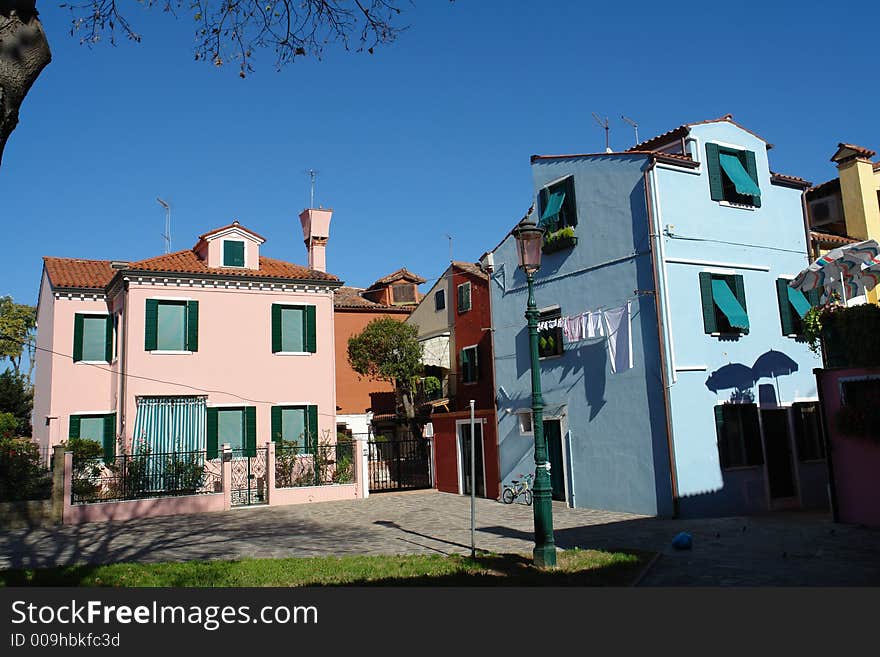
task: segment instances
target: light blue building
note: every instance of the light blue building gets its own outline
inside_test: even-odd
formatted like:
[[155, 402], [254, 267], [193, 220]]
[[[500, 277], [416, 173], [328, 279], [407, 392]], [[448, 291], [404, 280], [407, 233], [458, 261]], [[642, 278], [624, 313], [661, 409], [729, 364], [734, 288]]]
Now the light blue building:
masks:
[[[801, 197], [809, 182], [769, 171], [767, 142], [728, 117], [684, 125], [625, 152], [531, 157], [538, 217], [554, 237], [546, 240], [542, 267], [536, 276], [536, 300], [542, 312], [541, 371], [554, 497], [575, 506], [658, 515], [726, 515], [789, 507], [821, 507], [827, 504], [826, 473], [812, 369], [822, 364], [798, 337], [801, 318], [811, 302], [786, 285], [808, 262]], [[524, 275], [517, 268], [515, 239], [509, 234], [483, 261], [491, 270], [501, 478], [505, 483], [534, 468]], [[587, 327], [608, 310], [610, 323], [601, 322], [604, 336], [586, 337]], [[615, 317], [628, 306], [629, 320], [616, 329]], [[609, 344], [616, 346], [617, 368], [613, 372]], [[629, 326], [631, 351], [624, 335]], [[569, 324], [557, 328], [557, 317]]]

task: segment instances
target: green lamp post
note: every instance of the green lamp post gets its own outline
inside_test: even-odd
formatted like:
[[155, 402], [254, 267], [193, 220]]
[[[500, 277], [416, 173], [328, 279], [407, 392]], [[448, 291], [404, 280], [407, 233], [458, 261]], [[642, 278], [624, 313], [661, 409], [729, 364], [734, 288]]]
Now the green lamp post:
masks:
[[541, 389], [538, 343], [538, 312], [535, 300], [533, 275], [540, 268], [544, 230], [531, 220], [531, 210], [513, 231], [516, 240], [519, 265], [526, 275], [528, 286], [528, 298], [525, 316], [527, 318], [531, 364], [532, 406], [533, 413], [534, 457], [536, 468], [533, 500], [535, 544], [533, 551], [534, 565], [540, 568], [556, 567], [556, 550], [553, 533], [552, 508], [552, 490], [549, 473], [548, 451], [543, 429], [543, 401]]

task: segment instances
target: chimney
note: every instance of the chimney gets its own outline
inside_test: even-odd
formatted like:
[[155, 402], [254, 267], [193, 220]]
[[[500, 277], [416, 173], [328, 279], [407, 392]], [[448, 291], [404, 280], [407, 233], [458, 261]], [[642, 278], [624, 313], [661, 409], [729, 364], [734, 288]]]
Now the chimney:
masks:
[[326, 273], [326, 245], [329, 238], [329, 227], [332, 215], [332, 209], [318, 209], [310, 208], [304, 210], [300, 215], [305, 245], [308, 252], [308, 268]]
[[859, 240], [880, 239], [880, 208], [877, 195], [873, 166], [871, 159], [876, 153], [869, 149], [850, 144], [841, 143], [832, 159], [838, 168], [842, 200], [847, 234]]

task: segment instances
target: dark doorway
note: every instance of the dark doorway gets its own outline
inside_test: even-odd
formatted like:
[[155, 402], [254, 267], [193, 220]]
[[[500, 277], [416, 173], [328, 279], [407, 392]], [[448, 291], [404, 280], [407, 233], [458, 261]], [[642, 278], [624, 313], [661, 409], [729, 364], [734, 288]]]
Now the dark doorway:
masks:
[[797, 493], [793, 467], [792, 452], [787, 409], [761, 410], [761, 417], [771, 500], [796, 497]]
[[[462, 488], [463, 494], [471, 495], [471, 427], [469, 422], [457, 425], [459, 429], [460, 461]], [[476, 495], [480, 497], [485, 497], [484, 465], [482, 423], [477, 419], [474, 424], [474, 431], [476, 438], [474, 447], [475, 463]]]
[[545, 437], [547, 443], [548, 453], [548, 459], [551, 467], [550, 472], [550, 476], [552, 491], [552, 500], [565, 501], [565, 477], [563, 459], [561, 432], [561, 425], [559, 420], [545, 420], [543, 424]]

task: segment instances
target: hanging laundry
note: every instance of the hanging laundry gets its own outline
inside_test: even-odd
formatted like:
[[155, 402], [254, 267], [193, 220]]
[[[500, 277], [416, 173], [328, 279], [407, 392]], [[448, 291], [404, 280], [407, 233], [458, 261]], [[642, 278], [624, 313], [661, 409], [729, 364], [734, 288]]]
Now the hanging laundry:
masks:
[[602, 313], [597, 311], [598, 312], [586, 312], [581, 315], [582, 330], [584, 338], [591, 338], [602, 337], [604, 334], [602, 324]]
[[579, 341], [583, 339], [583, 335], [582, 324], [580, 316], [568, 317], [563, 318], [563, 335], [565, 342], [569, 343]]
[[632, 354], [631, 321], [631, 304], [628, 300], [626, 305], [622, 307], [604, 311], [602, 315], [608, 341], [608, 348], [612, 373], [618, 373], [633, 367]]

